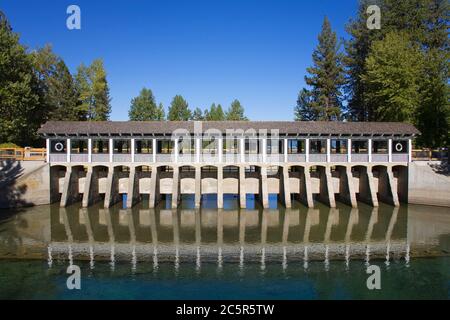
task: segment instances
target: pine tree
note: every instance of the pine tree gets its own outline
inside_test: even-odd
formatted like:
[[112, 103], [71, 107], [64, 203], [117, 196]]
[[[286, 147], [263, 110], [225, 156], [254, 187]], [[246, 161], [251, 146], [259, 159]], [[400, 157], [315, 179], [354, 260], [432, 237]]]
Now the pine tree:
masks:
[[[308, 113], [314, 116], [314, 120], [336, 120], [340, 118], [342, 103], [342, 87], [345, 81], [343, 64], [342, 63], [343, 56], [340, 52], [337, 40], [336, 33], [332, 31], [331, 26], [326, 16], [323, 22], [321, 33], [318, 38], [319, 42], [318, 46], [314, 51], [312, 56], [313, 60], [313, 66], [306, 69], [310, 76], [305, 76], [305, 81], [307, 85], [311, 87], [310, 93], [306, 93], [302, 90], [299, 95], [302, 98], [311, 97], [307, 99], [299, 99], [300, 102], [307, 102], [307, 105], [297, 105], [295, 112], [298, 116], [304, 114], [303, 109], [311, 109]], [[296, 120], [304, 120], [301, 117]]]
[[142, 121], [159, 120], [163, 120], [164, 117], [162, 105], [158, 107], [156, 104], [155, 99], [151, 90], [144, 87], [140, 92], [139, 96], [136, 97], [131, 100], [131, 104], [129, 112], [129, 119], [133, 121]]
[[191, 120], [198, 121], [203, 121], [204, 119], [203, 113], [201, 109], [197, 107], [193, 112], [192, 115]]
[[168, 113], [168, 120], [171, 121], [188, 121], [191, 117], [191, 112], [189, 109], [188, 104], [184, 98], [180, 95], [176, 95], [173, 99], [169, 108]]
[[0, 125], [0, 143], [5, 142], [11, 142], [22, 146], [31, 145], [38, 141], [37, 130], [46, 119], [47, 115], [47, 110], [44, 103], [44, 94], [41, 89], [40, 83], [34, 71], [33, 64], [33, 57], [27, 54], [25, 47], [19, 43], [19, 36], [13, 31], [4, 14], [0, 12]]
[[225, 114], [223, 110], [221, 105], [219, 103], [216, 107], [215, 103], [213, 103], [210, 108], [210, 109], [205, 111], [205, 120], [210, 121], [224, 121], [225, 119]]
[[159, 104], [156, 111], [156, 120], [160, 120], [161, 121], [165, 120], [165, 111], [162, 103], [159, 103]]
[[231, 104], [230, 108], [229, 109], [226, 114], [226, 120], [233, 121], [248, 121], [248, 119], [244, 114], [244, 109], [240, 103], [239, 100], [235, 99]]

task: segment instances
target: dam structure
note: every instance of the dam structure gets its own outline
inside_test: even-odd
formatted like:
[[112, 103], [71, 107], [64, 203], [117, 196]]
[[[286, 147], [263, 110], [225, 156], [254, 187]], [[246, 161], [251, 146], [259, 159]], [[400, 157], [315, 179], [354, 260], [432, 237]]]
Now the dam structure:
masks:
[[355, 208], [359, 200], [377, 208], [380, 201], [398, 207], [400, 202], [408, 202], [408, 167], [412, 160], [412, 139], [420, 133], [414, 126], [405, 123], [387, 122], [315, 122], [257, 121], [121, 121], [88, 122], [49, 121], [39, 129], [39, 133], [46, 141], [46, 160], [50, 168], [50, 202], [59, 202], [61, 207], [80, 201], [84, 208], [101, 201], [106, 209], [123, 200], [128, 209], [146, 197], [151, 209], [164, 198], [170, 199], [172, 209], [177, 207], [184, 195], [193, 196], [196, 209], [201, 206], [203, 195], [213, 195], [217, 196], [217, 208], [223, 208], [223, 197], [230, 194], [237, 196], [240, 208], [246, 208], [246, 197], [250, 194], [255, 195], [263, 208], [269, 208], [269, 196], [275, 195], [286, 208], [290, 208], [292, 199], [297, 199], [310, 208], [314, 208], [314, 201], [319, 201], [332, 208], [336, 207], [336, 200]]

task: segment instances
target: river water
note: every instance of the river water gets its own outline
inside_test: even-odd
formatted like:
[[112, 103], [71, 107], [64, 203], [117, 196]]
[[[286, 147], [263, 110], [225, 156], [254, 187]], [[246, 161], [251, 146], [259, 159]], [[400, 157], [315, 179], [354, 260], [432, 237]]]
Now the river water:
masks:
[[[145, 200], [132, 209], [123, 209], [121, 203], [107, 210], [97, 204], [85, 210], [77, 204], [64, 208], [54, 205], [0, 211], [0, 299], [410, 299], [450, 299], [450, 209], [415, 205], [403, 205], [399, 208], [383, 205], [375, 209], [360, 202], [358, 210], [339, 204], [335, 210], [318, 203], [314, 209], [309, 209], [294, 201], [292, 209], [284, 209], [272, 198], [269, 209], [262, 209], [254, 199], [248, 198], [248, 210], [238, 209], [238, 198], [225, 195], [223, 211], [214, 208], [215, 198], [205, 197], [200, 210], [192, 208], [193, 200], [189, 198], [183, 199], [181, 208], [174, 210], [166, 208], [170, 199], [151, 210]], [[67, 268], [72, 265], [79, 266], [81, 273], [81, 290], [68, 290], [66, 283], [68, 277]], [[368, 266], [379, 266], [381, 289], [368, 290]]]

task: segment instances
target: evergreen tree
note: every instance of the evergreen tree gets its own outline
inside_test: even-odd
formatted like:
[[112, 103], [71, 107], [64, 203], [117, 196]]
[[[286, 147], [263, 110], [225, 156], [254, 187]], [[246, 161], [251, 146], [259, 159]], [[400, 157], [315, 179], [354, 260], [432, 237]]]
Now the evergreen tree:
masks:
[[312, 88], [309, 94], [303, 93], [299, 94], [305, 98], [310, 94], [310, 99], [300, 99], [304, 102], [308, 102], [307, 106], [297, 105], [296, 110], [296, 114], [302, 114], [301, 109], [304, 108], [311, 109], [309, 115], [315, 115], [314, 120], [336, 120], [340, 118], [342, 102], [342, 87], [345, 81], [343, 64], [342, 63], [343, 57], [339, 50], [336, 33], [332, 31], [331, 26], [326, 16], [323, 22], [321, 33], [318, 38], [319, 42], [318, 46], [314, 51], [312, 56], [313, 60], [313, 66], [306, 69], [310, 76], [305, 76], [305, 83]]
[[313, 121], [319, 118], [319, 114], [317, 113], [317, 109], [312, 107], [313, 103], [312, 99], [312, 95], [310, 91], [304, 88], [300, 92], [298, 96], [297, 104], [294, 110], [295, 121]]
[[75, 76], [80, 103], [80, 109], [86, 120], [101, 121], [108, 120], [111, 109], [109, 93], [109, 88], [106, 77], [106, 72], [101, 59], [95, 59], [89, 67], [87, 67], [82, 64], [78, 67], [76, 76]]
[[160, 120], [161, 121], [165, 120], [165, 111], [162, 103], [159, 103], [159, 104], [156, 111], [156, 120]]
[[189, 109], [188, 104], [184, 98], [180, 95], [176, 95], [173, 99], [169, 108], [168, 113], [168, 120], [171, 121], [188, 121], [191, 117], [191, 112]]
[[191, 120], [198, 121], [203, 121], [204, 119], [203, 113], [201, 109], [197, 107], [193, 112], [192, 115]]
[[73, 78], [63, 60], [52, 52], [52, 47], [48, 45], [43, 48], [38, 50], [32, 54], [34, 59], [34, 68], [40, 83], [41, 89], [44, 94], [44, 100], [49, 113], [48, 118], [52, 120], [80, 120], [80, 113], [78, 101], [78, 95]]
[[143, 88], [140, 92], [139, 96], [132, 99], [131, 102], [131, 106], [129, 112], [129, 119], [133, 121], [142, 121], [159, 120], [163, 120], [164, 116], [164, 112], [161, 104], [157, 106], [151, 89]]
[[410, 42], [407, 35], [392, 32], [386, 35], [383, 40], [378, 40], [373, 42], [371, 47], [370, 54], [366, 61], [366, 71], [362, 76], [361, 80], [365, 88], [364, 102], [372, 112], [374, 117], [380, 121], [403, 121], [414, 122], [420, 99], [419, 90], [420, 77], [422, 73], [421, 67], [422, 63], [422, 55], [416, 46]]
[[225, 114], [223, 110], [221, 105], [219, 103], [216, 107], [215, 103], [213, 103], [210, 108], [210, 109], [205, 111], [205, 120], [210, 121], [224, 121], [225, 119]]
[[248, 121], [248, 119], [244, 114], [244, 109], [240, 103], [239, 100], [235, 99], [231, 104], [230, 108], [229, 109], [226, 114], [226, 120], [233, 121]]
[[39, 127], [46, 119], [47, 112], [44, 102], [44, 96], [33, 68], [33, 60], [32, 56], [27, 54], [25, 48], [20, 44], [18, 35], [13, 32], [4, 14], [0, 13], [0, 125], [0, 143], [5, 142], [11, 142], [22, 146], [35, 144], [38, 138], [36, 132]]

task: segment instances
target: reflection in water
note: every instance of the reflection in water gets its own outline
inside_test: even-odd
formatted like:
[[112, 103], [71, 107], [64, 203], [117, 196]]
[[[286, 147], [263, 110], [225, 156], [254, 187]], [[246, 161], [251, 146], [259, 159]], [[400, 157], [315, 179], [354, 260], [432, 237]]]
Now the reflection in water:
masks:
[[[404, 206], [397, 208], [383, 205], [377, 209], [362, 204], [356, 209], [342, 205], [333, 210], [319, 204], [312, 210], [297, 204], [291, 209], [262, 209], [257, 206], [253, 209], [242, 210], [225, 202], [226, 209], [194, 208], [190, 207], [173, 210], [162, 207], [149, 210], [144, 202], [132, 209], [123, 209], [119, 206], [104, 210], [100, 205], [82, 209], [76, 205], [65, 208], [54, 206], [42, 206], [39, 213], [22, 213], [18, 218], [29, 222], [20, 224], [3, 223], [10, 232], [1, 232], [0, 255], [28, 253], [33, 248], [23, 248], [32, 242], [37, 249], [42, 244], [41, 254], [51, 269], [55, 259], [67, 259], [70, 266], [76, 258], [88, 260], [90, 269], [94, 269], [96, 260], [109, 260], [111, 272], [115, 270], [117, 261], [129, 261], [133, 275], [141, 261], [152, 261], [154, 273], [158, 272], [161, 262], [171, 262], [174, 266], [174, 273], [178, 274], [181, 263], [192, 262], [195, 266], [195, 270], [199, 275], [203, 263], [215, 263], [218, 275], [223, 273], [224, 264], [235, 262], [238, 266], [238, 272], [244, 275], [246, 263], [259, 262], [261, 274], [266, 272], [268, 263], [278, 263], [284, 273], [291, 265], [298, 267], [303, 261], [303, 269], [307, 270], [311, 261], [323, 261], [324, 269], [329, 272], [330, 260], [341, 260], [348, 271], [352, 259], [363, 259], [367, 267], [373, 259], [384, 259], [386, 267], [400, 259], [409, 266], [411, 250], [440, 246], [449, 247], [447, 243], [450, 232], [450, 216], [447, 209], [440, 209], [417, 206]], [[21, 247], [4, 244], [21, 243]]]

